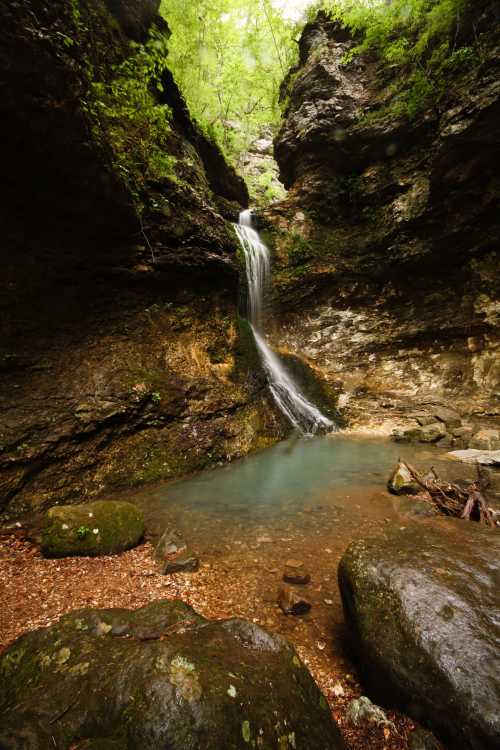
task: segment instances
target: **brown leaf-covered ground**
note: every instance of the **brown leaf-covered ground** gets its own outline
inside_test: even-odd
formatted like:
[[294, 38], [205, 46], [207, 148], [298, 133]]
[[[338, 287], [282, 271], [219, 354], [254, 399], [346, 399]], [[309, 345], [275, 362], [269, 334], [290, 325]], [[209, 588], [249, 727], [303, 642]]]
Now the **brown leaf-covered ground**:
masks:
[[[70, 558], [51, 560], [42, 557], [36, 544], [31, 542], [22, 528], [3, 533], [0, 537], [0, 583], [2, 587], [2, 607], [0, 613], [0, 650], [24, 632], [49, 625], [70, 610], [86, 607], [113, 607], [138, 608], [155, 599], [181, 598], [191, 604], [204, 616], [215, 618], [242, 616], [281, 633], [293, 643], [331, 705], [332, 712], [340, 726], [350, 750], [405, 750], [408, 746], [408, 736], [414, 725], [410, 719], [390, 710], [387, 717], [396, 724], [396, 732], [366, 724], [359, 728], [348, 727], [343, 720], [348, 702], [363, 692], [353, 668], [337, 642], [342, 623], [338, 595], [335, 599], [323, 598], [323, 607], [333, 624], [333, 638], [325, 631], [324, 620], [315, 614], [316, 604], [305, 618], [285, 616], [277, 606], [273, 596], [256, 597], [255, 592], [263, 576], [271, 580], [270, 589], [279, 585], [282, 571], [277, 568], [266, 569], [236, 560], [205, 560], [197, 574], [157, 575], [151, 559], [152, 545], [148, 542], [121, 555], [96, 558]], [[326, 596], [321, 586], [316, 586], [316, 598]]]

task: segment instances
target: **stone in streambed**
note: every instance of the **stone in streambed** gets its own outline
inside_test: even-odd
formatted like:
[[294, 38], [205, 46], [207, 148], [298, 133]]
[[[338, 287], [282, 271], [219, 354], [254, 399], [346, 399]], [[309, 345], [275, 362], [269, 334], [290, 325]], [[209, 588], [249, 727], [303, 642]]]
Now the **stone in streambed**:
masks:
[[46, 514], [43, 530], [41, 548], [45, 557], [56, 558], [75, 555], [92, 556], [115, 554], [136, 546], [144, 536], [145, 526], [142, 512], [132, 503], [117, 501], [98, 501], [82, 505], [75, 505], [52, 507]]
[[434, 422], [421, 428], [419, 438], [420, 442], [429, 443], [433, 443], [445, 437], [446, 433], [447, 434], [445, 425], [441, 422]]
[[300, 567], [299, 568], [288, 566], [286, 566], [283, 576], [283, 580], [287, 583], [301, 585], [305, 585], [309, 583], [311, 579], [310, 574]]
[[500, 433], [498, 430], [490, 429], [484, 429], [475, 434], [470, 442], [470, 448], [491, 451], [496, 451], [500, 450]]
[[500, 556], [500, 537], [496, 531], [476, 524], [438, 518], [420, 521], [402, 528], [392, 527], [383, 535], [351, 544], [342, 558], [339, 568], [339, 580], [345, 616], [366, 684], [376, 700], [397, 704], [417, 721], [423, 721], [449, 741], [451, 747], [463, 750], [491, 750], [500, 746], [500, 663], [498, 647], [500, 636], [498, 560]]
[[373, 723], [377, 726], [385, 726], [395, 730], [395, 726], [393, 722], [389, 721], [384, 711], [378, 706], [372, 703], [369, 698], [365, 696], [361, 696], [360, 698], [351, 700], [346, 709], [345, 719], [346, 723], [351, 726], [358, 727], [366, 722]]
[[192, 572], [197, 570], [199, 566], [199, 559], [188, 549], [185, 541], [178, 531], [170, 527], [165, 530], [153, 552], [153, 558], [160, 573], [165, 575], [180, 572]]
[[396, 495], [401, 495], [416, 494], [420, 492], [421, 488], [413, 478], [409, 470], [405, 464], [400, 461], [389, 478], [387, 485], [389, 492]]
[[[216, 750], [257, 746], [346, 750], [325, 699], [292, 647], [282, 638], [244, 620], [208, 621], [197, 614], [192, 608], [180, 601], [157, 601], [134, 611], [118, 609], [76, 611], [63, 617], [56, 625], [24, 634], [0, 655], [0, 747], [4, 750], [44, 750], [52, 747], [85, 750], [152, 750], [162, 747], [171, 750]], [[95, 622], [107, 622], [108, 632], [97, 634]]]
[[311, 610], [311, 603], [306, 599], [296, 592], [289, 586], [284, 586], [279, 589], [278, 596], [278, 603], [280, 607], [285, 614], [300, 615], [305, 614]]
[[285, 571], [283, 575], [283, 580], [287, 583], [304, 585], [310, 582], [310, 575], [305, 571], [303, 562], [295, 559], [288, 559], [285, 564]]
[[448, 428], [457, 427], [461, 426], [461, 415], [457, 412], [451, 409], [443, 407], [439, 407], [433, 410], [433, 416], [439, 421], [445, 424]]

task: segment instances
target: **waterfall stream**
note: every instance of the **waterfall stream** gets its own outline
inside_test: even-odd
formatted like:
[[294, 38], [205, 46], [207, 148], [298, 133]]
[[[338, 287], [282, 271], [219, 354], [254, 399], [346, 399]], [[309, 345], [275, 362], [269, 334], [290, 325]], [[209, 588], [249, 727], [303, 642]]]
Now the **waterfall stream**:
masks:
[[251, 210], [240, 213], [239, 223], [235, 225], [236, 232], [245, 256], [246, 272], [248, 288], [248, 306], [247, 315], [268, 381], [271, 392], [278, 406], [294, 427], [304, 434], [315, 434], [319, 431], [331, 431], [335, 429], [334, 423], [321, 413], [319, 409], [307, 399], [281, 362], [278, 356], [269, 346], [266, 341], [263, 328], [263, 309], [266, 291], [270, 283], [270, 262], [268, 249], [252, 226]]

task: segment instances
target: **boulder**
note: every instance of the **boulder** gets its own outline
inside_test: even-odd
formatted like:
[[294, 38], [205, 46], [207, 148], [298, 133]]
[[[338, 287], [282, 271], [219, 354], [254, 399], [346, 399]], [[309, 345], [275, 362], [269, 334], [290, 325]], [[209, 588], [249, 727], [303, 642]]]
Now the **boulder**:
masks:
[[131, 503], [118, 501], [99, 501], [87, 504], [53, 507], [46, 513], [42, 538], [42, 551], [45, 557], [55, 558], [75, 555], [92, 556], [115, 554], [136, 546], [144, 536], [145, 526], [142, 511]]
[[500, 746], [500, 663], [498, 646], [500, 635], [498, 564], [500, 553], [500, 536], [494, 530], [458, 520], [433, 519], [412, 523], [405, 527], [390, 527], [385, 533], [371, 539], [354, 542], [349, 546], [340, 563], [339, 580], [346, 621], [352, 635], [354, 649], [369, 689], [375, 700], [396, 704], [416, 720], [424, 722], [439, 733], [457, 750], [491, 750]]
[[199, 560], [192, 552], [188, 550], [186, 542], [177, 530], [171, 528], [167, 528], [162, 535], [153, 553], [153, 558], [160, 573], [165, 574], [180, 572], [189, 572], [196, 571], [199, 566]]
[[420, 439], [422, 431], [420, 426], [416, 425], [412, 425], [409, 427], [404, 428], [402, 427], [398, 427], [394, 428], [391, 434], [391, 439], [397, 442], [408, 442], [417, 441]]
[[425, 426], [434, 422], [435, 420], [436, 419], [432, 416], [427, 414], [421, 414], [423, 415], [419, 415], [415, 418], [420, 426]]
[[436, 442], [441, 439], [447, 434], [445, 425], [441, 422], [434, 422], [421, 428], [420, 431], [419, 439], [421, 442], [430, 443]]
[[311, 603], [300, 594], [295, 591], [289, 586], [282, 586], [278, 592], [278, 603], [280, 607], [285, 614], [299, 615], [306, 614], [311, 608]]
[[473, 437], [470, 443], [470, 447], [474, 449], [495, 451], [500, 450], [500, 433], [498, 430], [490, 429], [484, 429], [476, 433]]
[[208, 621], [197, 614], [192, 608], [180, 601], [157, 601], [135, 611], [120, 609], [75, 611], [48, 628], [33, 631], [19, 638], [0, 656], [0, 746], [4, 750], [44, 750], [51, 747], [93, 750], [144, 750], [216, 750], [247, 747], [314, 748], [321, 750], [346, 750], [325, 699], [294, 650], [284, 639], [244, 620]]
[[400, 495], [417, 494], [421, 491], [421, 487], [415, 481], [407, 467], [404, 463], [399, 462], [389, 478], [387, 485], [389, 492], [396, 495]]
[[433, 416], [439, 421], [445, 424], [448, 428], [455, 427], [459, 427], [461, 424], [461, 417], [459, 413], [451, 409], [443, 407], [441, 407], [434, 409]]

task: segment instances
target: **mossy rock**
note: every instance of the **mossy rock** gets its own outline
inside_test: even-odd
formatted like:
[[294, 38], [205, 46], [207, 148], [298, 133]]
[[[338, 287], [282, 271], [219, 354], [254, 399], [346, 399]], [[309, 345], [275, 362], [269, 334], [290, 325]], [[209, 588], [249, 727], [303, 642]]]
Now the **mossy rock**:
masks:
[[247, 747], [268, 750], [302, 748], [306, 750], [346, 750], [325, 699], [293, 648], [284, 639], [244, 620], [207, 621], [181, 601], [156, 601], [136, 611], [119, 609], [74, 611], [50, 627], [23, 635], [0, 656], [0, 748], [7, 750], [75, 747], [82, 750], [156, 750], [163, 747], [172, 750], [239, 750]]
[[500, 747], [500, 667], [498, 651], [500, 628], [498, 613], [498, 562], [500, 555], [500, 536], [496, 530], [461, 520], [426, 519], [403, 526], [390, 527], [384, 534], [351, 543], [339, 564], [339, 580], [346, 621], [370, 697], [380, 703], [399, 707], [418, 721], [428, 725], [442, 737], [450, 748], [464, 750], [490, 750]]
[[142, 511], [131, 503], [116, 501], [99, 501], [83, 505], [53, 507], [46, 514], [42, 540], [42, 551], [45, 557], [57, 558], [76, 555], [93, 556], [115, 554], [136, 546], [144, 535], [145, 527]]

